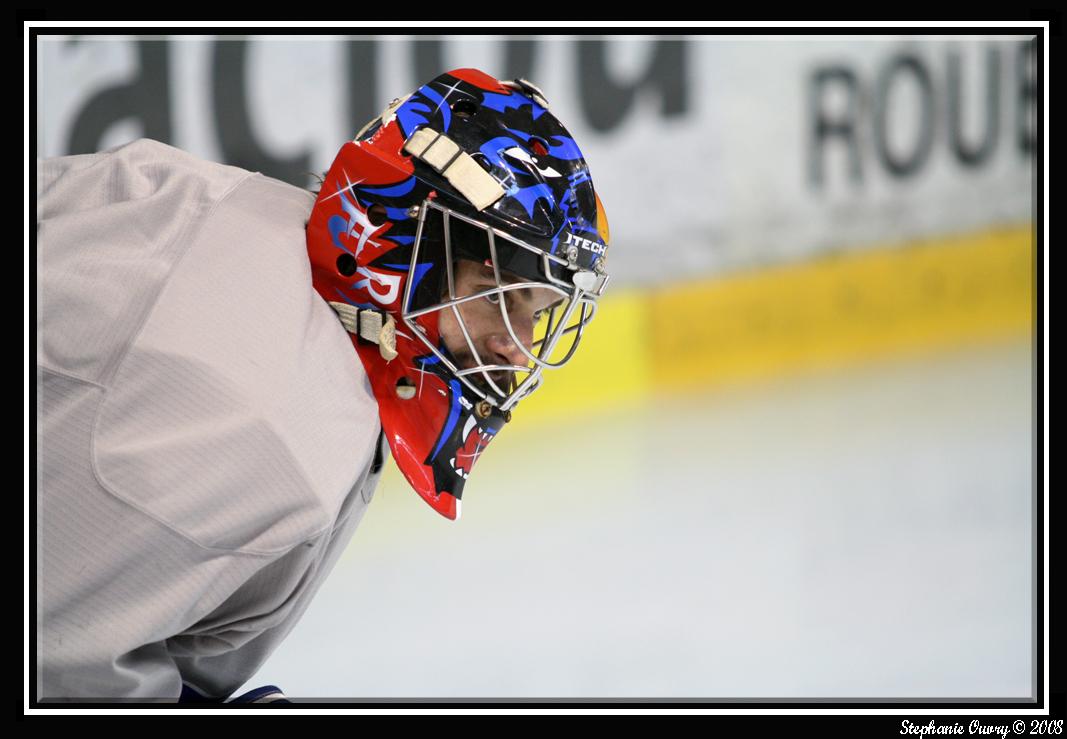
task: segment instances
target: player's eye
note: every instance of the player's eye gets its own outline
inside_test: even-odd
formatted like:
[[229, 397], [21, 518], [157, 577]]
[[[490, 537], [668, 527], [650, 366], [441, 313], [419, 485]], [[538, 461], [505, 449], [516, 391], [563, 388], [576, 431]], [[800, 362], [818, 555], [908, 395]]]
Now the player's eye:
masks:
[[[485, 296], [485, 299], [493, 305], [499, 305], [500, 303], [501, 297], [499, 292], [495, 292]], [[505, 306], [509, 313], [514, 310], [513, 299], [511, 295], [505, 295]]]

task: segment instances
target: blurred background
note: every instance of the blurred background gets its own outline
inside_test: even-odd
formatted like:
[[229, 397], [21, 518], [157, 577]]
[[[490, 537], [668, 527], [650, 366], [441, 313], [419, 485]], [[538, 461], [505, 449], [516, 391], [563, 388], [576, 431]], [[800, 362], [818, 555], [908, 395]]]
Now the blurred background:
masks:
[[391, 464], [354, 539], [300, 624], [247, 687], [276, 682], [292, 697], [1027, 698], [1034, 687], [1034, 415], [1036, 50], [1029, 36], [895, 37], [854, 37], [168, 37], [40, 36], [37, 40], [37, 153], [44, 157], [100, 150], [143, 136], [309, 188], [342, 144], [388, 103], [445, 70], [464, 66], [535, 82], [584, 151], [611, 223], [610, 287], [577, 357], [523, 405], [470, 477], [460, 522], [449, 523], [420, 501]]

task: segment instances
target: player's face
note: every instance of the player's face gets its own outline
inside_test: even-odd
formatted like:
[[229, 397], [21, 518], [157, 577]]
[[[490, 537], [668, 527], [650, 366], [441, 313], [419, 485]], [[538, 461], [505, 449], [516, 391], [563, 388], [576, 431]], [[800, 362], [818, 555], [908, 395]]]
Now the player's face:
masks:
[[[545, 288], [525, 288], [506, 291], [459, 304], [455, 308], [461, 315], [472, 343], [483, 364], [513, 365], [523, 367], [529, 366], [529, 359], [516, 342], [516, 337], [531, 352], [535, 328], [547, 310], [561, 300], [559, 294]], [[455, 295], [461, 297], [496, 288], [493, 267], [466, 260], [458, 260], [454, 270]], [[439, 327], [441, 338], [461, 369], [477, 367], [477, 363], [453, 310], [447, 309], [440, 312]], [[513, 372], [498, 370], [488, 373], [499, 388], [507, 390], [511, 384]], [[501, 298], [505, 301], [508, 316], [515, 338], [508, 330], [499, 306]], [[486, 389], [486, 384], [480, 374], [472, 374], [469, 379]], [[521, 279], [504, 273], [503, 278], [504, 283], [522, 282]], [[447, 293], [441, 299], [448, 300]]]

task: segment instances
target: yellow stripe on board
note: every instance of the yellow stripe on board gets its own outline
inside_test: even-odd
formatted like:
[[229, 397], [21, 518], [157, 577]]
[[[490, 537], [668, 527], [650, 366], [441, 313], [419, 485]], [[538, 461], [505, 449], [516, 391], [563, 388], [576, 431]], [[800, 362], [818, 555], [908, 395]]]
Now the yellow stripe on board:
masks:
[[516, 419], [582, 413], [638, 399], [652, 390], [713, 386], [903, 354], [1029, 335], [1034, 329], [1034, 233], [1028, 225], [842, 253], [806, 262], [694, 282], [605, 296], [576, 356], [563, 370], [545, 372], [545, 386], [516, 409]]
[[635, 292], [625, 292], [614, 296], [605, 296], [600, 302], [596, 315], [582, 338], [581, 344], [574, 356], [564, 367], [543, 372], [543, 386], [516, 408], [515, 416], [524, 425], [529, 418], [556, 417], [599, 410], [644, 397], [647, 393], [650, 374], [647, 336], [648, 330], [648, 296]]

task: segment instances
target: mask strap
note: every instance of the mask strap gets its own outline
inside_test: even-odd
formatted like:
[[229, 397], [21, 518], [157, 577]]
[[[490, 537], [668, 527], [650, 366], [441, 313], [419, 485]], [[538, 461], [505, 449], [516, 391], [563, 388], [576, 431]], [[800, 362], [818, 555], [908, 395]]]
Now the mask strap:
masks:
[[396, 323], [392, 315], [388, 313], [372, 309], [362, 309], [343, 302], [330, 301], [329, 305], [334, 309], [346, 330], [365, 341], [377, 344], [381, 355], [386, 361], [390, 361], [397, 356], [395, 331]]
[[476, 160], [443, 133], [424, 127], [414, 132], [405, 142], [403, 150], [428, 164], [441, 174], [480, 212], [497, 201], [506, 193], [497, 180], [479, 165]]

